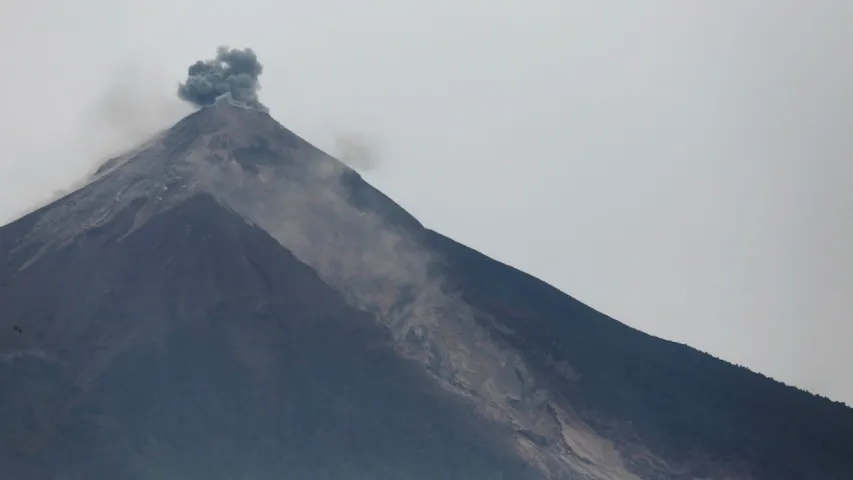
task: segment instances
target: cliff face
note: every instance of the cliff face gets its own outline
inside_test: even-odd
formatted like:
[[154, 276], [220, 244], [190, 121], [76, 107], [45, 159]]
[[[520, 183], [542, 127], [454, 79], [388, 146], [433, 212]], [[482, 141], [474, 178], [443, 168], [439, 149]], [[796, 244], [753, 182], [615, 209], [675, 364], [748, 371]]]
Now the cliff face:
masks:
[[853, 411], [692, 350], [633, 330], [539, 281], [432, 232], [342, 164], [322, 153], [263, 113], [222, 102], [191, 115], [130, 153], [105, 163], [88, 185], [0, 230], [0, 419], [8, 428], [0, 446], [0, 460], [14, 478], [369, 478], [740, 479], [849, 478], [853, 469]]

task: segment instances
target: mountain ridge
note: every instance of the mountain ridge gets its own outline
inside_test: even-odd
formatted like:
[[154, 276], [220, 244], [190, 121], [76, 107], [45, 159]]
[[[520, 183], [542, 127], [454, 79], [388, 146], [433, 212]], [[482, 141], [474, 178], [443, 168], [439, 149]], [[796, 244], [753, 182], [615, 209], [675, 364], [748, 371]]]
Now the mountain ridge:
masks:
[[[148, 465], [135, 465], [134, 455], [159, 457], [156, 474], [169, 474], [169, 470], [212, 478], [234, 478], [256, 469], [255, 475], [301, 474], [308, 478], [398, 478], [402, 474], [416, 478], [469, 474], [474, 478], [492, 478], [505, 470], [524, 479], [524, 465], [488, 453], [491, 442], [472, 434], [488, 428], [422, 379], [421, 371], [395, 361], [387, 336], [366, 314], [352, 309], [306, 266], [261, 230], [224, 211], [212, 197], [200, 193], [152, 220], [131, 235], [117, 240], [132, 224], [133, 211], [109, 226], [116, 232], [89, 231], [74, 243], [48, 253], [28, 269], [17, 271], [17, 282], [1, 291], [0, 303], [8, 314], [21, 305], [59, 306], [58, 311], [31, 311], [21, 335], [6, 339], [1, 349], [23, 352], [22, 359], [38, 359], [37, 371], [58, 364], [60, 371], [47, 374], [64, 389], [52, 388], [52, 400], [65, 401], [64, 406], [46, 406], [47, 400], [35, 387], [18, 391], [19, 399], [3, 399], [6, 426], [34, 416], [36, 422], [17, 426], [2, 449], [3, 466], [21, 478], [51, 478], [39, 469], [53, 467], [75, 478], [144, 478]], [[358, 434], [358, 423], [395, 434], [373, 437], [384, 446], [358, 462], [371, 440]], [[463, 460], [478, 448], [487, 453], [495, 467]], [[70, 272], [87, 286], [75, 292], [61, 287]], [[374, 410], [364, 421], [349, 415], [352, 403]], [[225, 449], [222, 461], [204, 457], [204, 447]], [[29, 283], [41, 281], [47, 268], [57, 283], [40, 288]], [[101, 448], [112, 452], [106, 465], [93, 461]], [[335, 396], [323, 400], [304, 392], [318, 388]], [[198, 399], [192, 390], [213, 388], [217, 395]], [[264, 452], [260, 466], [248, 462], [254, 451]], [[441, 429], [452, 431], [453, 435], [417, 435]], [[230, 432], [228, 437], [207, 434], [217, 428]], [[293, 457], [306, 450], [320, 459]], [[448, 463], [435, 465], [429, 458], [437, 455]], [[62, 441], [62, 435], [77, 439], [74, 445]], [[19, 359], [3, 362], [4, 367], [15, 366]], [[264, 415], [252, 415], [247, 408], [259, 409]], [[275, 380], [279, 375], [290, 380], [286, 385]], [[274, 458], [277, 452], [285, 453], [286, 461]], [[32, 377], [14, 377], [23, 382], [32, 381]], [[218, 447], [204, 439], [226, 443]], [[35, 357], [29, 351], [49, 352]], [[396, 399], [386, 403], [383, 393]]]
[[[48, 334], [29, 337], [26, 345], [0, 344], [0, 355], [39, 351], [89, 372], [74, 379], [56, 377], [50, 389], [73, 389], [111, 374], [117, 383], [101, 396], [119, 395], [120, 372], [132, 371], [128, 363], [87, 371], [108, 348], [126, 348], [114, 339], [128, 333], [120, 328], [95, 351], [80, 348], [94, 340], [84, 327], [67, 327], [92, 318], [109, 324], [102, 311], [75, 307], [71, 284], [86, 285], [92, 298], [109, 298], [110, 282], [93, 284], [73, 272], [121, 270], [116, 286], [134, 280], [134, 268], [174, 285], [172, 291], [152, 290], [151, 282], [140, 284], [139, 298], [124, 296], [117, 305], [161, 305], [159, 313], [137, 323], [156, 328], [150, 339], [195, 348], [192, 337], [179, 337], [163, 323], [174, 306], [201, 325], [267, 314], [284, 322], [287, 310], [302, 311], [296, 296], [281, 305], [251, 264], [265, 263], [261, 255], [246, 263], [247, 254], [239, 242], [218, 249], [190, 248], [187, 243], [157, 247], [186, 228], [168, 218], [240, 220], [247, 232], [256, 228], [278, 245], [264, 248], [272, 258], [294, 257], [285, 269], [306, 280], [315, 275], [326, 287], [311, 287], [321, 305], [339, 294], [350, 310], [341, 317], [368, 318], [385, 333], [400, 373], [412, 368], [424, 376], [406, 390], [436, 389], [451, 396], [441, 405], [465, 405], [464, 423], [478, 451], [439, 475], [459, 479], [467, 468], [486, 478], [503, 470], [510, 478], [627, 479], [727, 479], [848, 478], [853, 449], [846, 440], [853, 432], [853, 410], [820, 400], [688, 347], [650, 336], [599, 312], [542, 281], [433, 232], [349, 168], [314, 147], [263, 112], [241, 107], [225, 99], [191, 114], [136, 149], [106, 162], [86, 186], [0, 229], [0, 293], [6, 332], [12, 317], [43, 318]], [[225, 355], [210, 372], [187, 357], [199, 377], [182, 380], [209, 390], [241, 388], [238, 377], [224, 382], [211, 372], [232, 370], [243, 358], [216, 331], [197, 330], [204, 359]], [[228, 307], [217, 305], [179, 285], [178, 279], [193, 285], [231, 276]], [[173, 263], [192, 260], [206, 266], [162, 278], [164, 266], [142, 261], [166, 253]], [[152, 359], [163, 368], [144, 377], [169, 392], [165, 367], [178, 356]], [[138, 446], [137, 459], [141, 466], [173, 462]], [[98, 259], [101, 241], [119, 248], [121, 262]], [[362, 416], [368, 428], [389, 432], [379, 413]], [[47, 340], [61, 337], [66, 327], [77, 340], [58, 350]], [[488, 467], [499, 450], [533, 469], [527, 472], [512, 460]], [[285, 367], [257, 359], [248, 372]], [[106, 416], [114, 421], [129, 421], [134, 415], [119, 409]], [[57, 300], [38, 288], [37, 279], [65, 296]], [[424, 406], [432, 423], [449, 424], [432, 408]], [[358, 363], [372, 354], [355, 348], [349, 361]], [[233, 469], [250, 468], [232, 448]], [[150, 230], [168, 219], [173, 227], [154, 235]], [[6, 371], [0, 386], [23, 380]], [[475, 433], [496, 431], [497, 445]], [[224, 424], [212, 437], [229, 443]], [[392, 475], [373, 465], [363, 475]], [[276, 391], [283, 387], [269, 380], [261, 391]], [[51, 283], [51, 269], [70, 284]], [[321, 335], [313, 345], [320, 351], [329, 347]], [[412, 472], [432, 468], [416, 459]], [[321, 446], [306, 454], [324, 459]], [[458, 458], [434, 445], [438, 456]], [[374, 405], [357, 403], [362, 412], [373, 411]], [[270, 404], [258, 411], [274, 416]], [[56, 319], [83, 318], [62, 325]], [[201, 246], [212, 240], [192, 236]], [[412, 438], [390, 442], [411, 445]], [[23, 342], [21, 333], [7, 340]], [[301, 370], [287, 370], [301, 380]], [[165, 405], [158, 396], [150, 404]], [[219, 409], [211, 399], [206, 408]]]
[[457, 242], [451, 238], [431, 228], [424, 228], [429, 236], [433, 238], [435, 243], [442, 244], [454, 244], [462, 249], [485, 257], [502, 268], [524, 277], [532, 283], [536, 283], [535, 290], [547, 290], [555, 297], [566, 297], [579, 304], [583, 308], [593, 311], [597, 314], [619, 324], [644, 336], [689, 349], [735, 367], [747, 370], [751, 373], [793, 389], [801, 391], [809, 395], [852, 410], [853, 406], [844, 401], [835, 399], [819, 393], [779, 379], [748, 366], [739, 364], [717, 356], [711, 352], [703, 350], [681, 341], [660, 337], [646, 332], [637, 327], [621, 321], [603, 311], [583, 302], [563, 291], [558, 287], [523, 270], [510, 264], [484, 254], [471, 247]]

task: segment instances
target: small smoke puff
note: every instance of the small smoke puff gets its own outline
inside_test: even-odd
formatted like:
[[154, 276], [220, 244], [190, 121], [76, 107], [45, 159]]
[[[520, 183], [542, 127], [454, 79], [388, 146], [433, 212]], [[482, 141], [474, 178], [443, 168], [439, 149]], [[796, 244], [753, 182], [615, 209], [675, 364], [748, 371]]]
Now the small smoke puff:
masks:
[[258, 92], [260, 85], [258, 78], [263, 71], [263, 66], [259, 62], [256, 54], [250, 47], [243, 50], [222, 46], [217, 49], [217, 56], [213, 59], [202, 61], [198, 61], [188, 68], [188, 76], [185, 82], [178, 87], [178, 96], [183, 100], [201, 107], [214, 104], [218, 97], [227, 94], [235, 101], [263, 111], [268, 109], [258, 100]]
[[378, 150], [373, 142], [369, 141], [364, 135], [353, 133], [347, 133], [336, 136], [334, 147], [335, 154], [339, 159], [352, 168], [363, 170], [368, 170], [375, 167], [379, 162], [379, 157]]

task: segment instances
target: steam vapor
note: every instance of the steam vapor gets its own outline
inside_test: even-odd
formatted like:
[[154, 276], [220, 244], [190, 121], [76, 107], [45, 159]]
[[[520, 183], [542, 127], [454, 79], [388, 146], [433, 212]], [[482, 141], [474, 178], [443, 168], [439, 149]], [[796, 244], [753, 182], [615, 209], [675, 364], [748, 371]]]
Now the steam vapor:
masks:
[[258, 78], [263, 71], [263, 67], [259, 62], [256, 54], [251, 48], [241, 49], [230, 49], [224, 45], [217, 49], [216, 58], [203, 61], [199, 60], [188, 68], [188, 79], [178, 87], [178, 96], [183, 100], [200, 107], [214, 104], [217, 98], [229, 93], [233, 100], [259, 110], [269, 111], [258, 99], [259, 82]]
[[364, 171], [374, 169], [379, 163], [379, 153], [376, 144], [364, 135], [352, 132], [338, 134], [335, 139], [334, 146], [335, 156], [350, 167], [355, 169]]

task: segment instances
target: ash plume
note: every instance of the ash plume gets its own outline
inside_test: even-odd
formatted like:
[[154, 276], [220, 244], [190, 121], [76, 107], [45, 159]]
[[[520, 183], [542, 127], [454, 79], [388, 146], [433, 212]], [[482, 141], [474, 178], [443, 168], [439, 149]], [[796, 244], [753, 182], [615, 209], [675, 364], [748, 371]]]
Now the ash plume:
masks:
[[216, 58], [206, 60], [199, 60], [188, 68], [188, 76], [185, 82], [179, 85], [177, 95], [183, 100], [200, 107], [213, 104], [218, 97], [229, 93], [233, 100], [259, 110], [269, 111], [258, 99], [259, 82], [258, 78], [263, 71], [263, 67], [259, 61], [255, 52], [250, 48], [242, 49], [231, 49], [225, 46], [220, 46], [217, 50]]
[[378, 166], [380, 161], [379, 150], [375, 141], [363, 134], [352, 132], [345, 132], [337, 135], [334, 141], [334, 153], [336, 157], [350, 167], [357, 170], [364, 171], [371, 170]]

